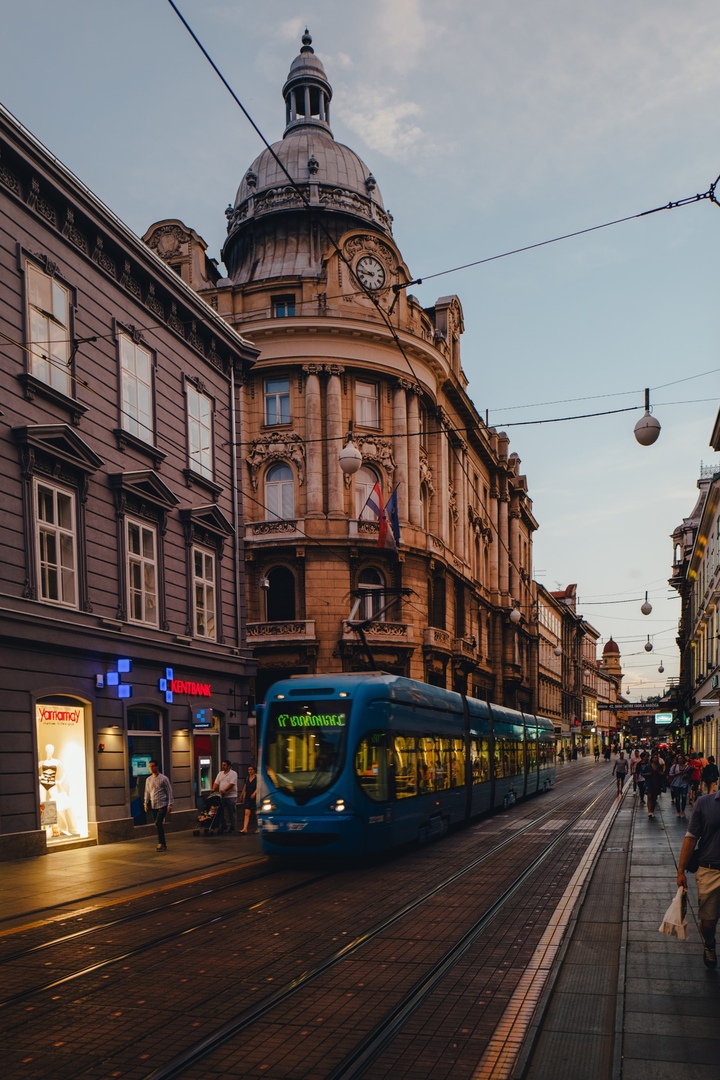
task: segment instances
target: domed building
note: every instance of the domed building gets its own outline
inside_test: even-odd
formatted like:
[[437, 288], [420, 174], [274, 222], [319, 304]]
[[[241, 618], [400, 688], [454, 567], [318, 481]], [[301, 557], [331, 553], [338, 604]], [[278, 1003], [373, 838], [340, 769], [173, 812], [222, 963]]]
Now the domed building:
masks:
[[258, 698], [272, 681], [287, 674], [377, 667], [529, 710], [536, 706], [537, 636], [532, 578], [532, 537], [537, 525], [518, 456], [510, 452], [507, 434], [486, 426], [469, 397], [459, 354], [464, 315], [458, 296], [443, 296], [427, 309], [408, 291], [414, 280], [393, 237], [393, 222], [372, 171], [353, 150], [335, 140], [331, 125], [332, 88], [307, 31], [281, 92], [285, 103], [285, 135], [251, 163], [226, 214], [228, 235], [221, 256], [228, 275], [223, 278], [200, 236], [177, 219], [155, 223], [143, 238], [232, 325], [260, 349], [260, 357], [242, 387], [243, 435], [238, 471], [242, 471], [247, 577], [247, 639], [259, 660]]

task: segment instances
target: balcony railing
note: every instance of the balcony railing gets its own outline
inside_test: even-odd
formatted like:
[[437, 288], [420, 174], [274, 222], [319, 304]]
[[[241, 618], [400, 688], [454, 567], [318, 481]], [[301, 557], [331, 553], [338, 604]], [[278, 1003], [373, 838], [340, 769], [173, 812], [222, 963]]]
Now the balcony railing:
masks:
[[[410, 625], [400, 622], [378, 620], [365, 627], [365, 635], [368, 642], [372, 644], [390, 644], [394, 645], [401, 644], [413, 645], [413, 629]], [[347, 643], [357, 643], [360, 639], [358, 634], [349, 625], [347, 621], [343, 621], [342, 634], [342, 642]]]
[[245, 533], [246, 541], [259, 542], [263, 541], [276, 543], [285, 540], [305, 540], [304, 521], [300, 520], [268, 520], [256, 522], [246, 522]]
[[450, 632], [439, 628], [429, 627], [424, 630], [423, 637], [423, 642], [424, 646], [450, 653], [453, 648], [453, 638]]
[[316, 642], [315, 625], [315, 620], [289, 620], [285, 621], [247, 623], [246, 632], [248, 645], [260, 645], [294, 643], [312, 643]]

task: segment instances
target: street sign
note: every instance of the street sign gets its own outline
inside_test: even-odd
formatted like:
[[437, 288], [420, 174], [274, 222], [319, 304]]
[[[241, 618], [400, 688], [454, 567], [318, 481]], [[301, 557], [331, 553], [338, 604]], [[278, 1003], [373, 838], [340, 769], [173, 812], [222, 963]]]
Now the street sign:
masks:
[[719, 699], [702, 699], [699, 703], [700, 706], [705, 707], [712, 707], [720, 705]]

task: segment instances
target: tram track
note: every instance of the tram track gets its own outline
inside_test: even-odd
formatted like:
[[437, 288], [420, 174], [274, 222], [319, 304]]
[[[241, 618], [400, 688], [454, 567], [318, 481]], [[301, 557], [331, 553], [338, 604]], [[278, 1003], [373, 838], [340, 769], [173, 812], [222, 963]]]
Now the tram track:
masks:
[[[169, 1062], [147, 1075], [146, 1080], [173, 1080], [200, 1066], [192, 1075], [200, 1075], [210, 1055], [250, 1029], [356, 953], [371, 944], [413, 912], [506, 848], [531, 829], [536, 828], [591, 787], [592, 783], [578, 789], [551, 809], [526, 824], [426, 892], [410, 901], [327, 958], [263, 999], [231, 1021], [184, 1050]], [[459, 939], [328, 1076], [328, 1080], [349, 1080], [361, 1076], [429, 995], [454, 967], [527, 881], [577, 825], [607, 793], [602, 791], [576, 815], [544, 847]]]
[[[277, 940], [279, 936], [276, 931], [283, 930], [281, 919], [296, 923], [300, 917], [312, 928], [312, 922], [320, 912], [312, 912], [315, 901], [327, 911], [327, 891], [317, 892], [317, 879], [336, 875], [317, 875], [287, 888], [267, 891], [251, 900], [218, 913], [206, 912], [203, 919], [198, 919], [176, 931], [160, 934], [154, 933], [151, 940], [126, 948], [114, 949], [113, 955], [102, 960], [83, 964], [59, 977], [47, 979], [33, 987], [22, 988], [21, 993], [7, 996], [0, 1006], [2, 1010], [4, 1034], [9, 1034], [28, 1012], [37, 1012], [38, 1018], [43, 1017], [43, 1029], [50, 1015], [57, 1015], [52, 1024], [62, 1026], [64, 1009], [82, 1009], [92, 1001], [92, 1008], [115, 1008], [140, 1004], [135, 999], [138, 990], [129, 989], [135, 981], [134, 974], [146, 969], [148, 963], [170, 964], [166, 970], [182, 984], [192, 983], [190, 975], [202, 973], [207, 961], [203, 962], [208, 947], [216, 950], [218, 941], [234, 943], [232, 957], [245, 956], [244, 949], [253, 948], [255, 955], [263, 958], [263, 974], [255, 979], [257, 986], [242, 987], [255, 997], [263, 993], [261, 986], [279, 979], [279, 972], [285, 972], [284, 986], [272, 995], [261, 997], [253, 1011], [262, 1010], [254, 1019], [259, 1022], [262, 1015], [268, 1015], [283, 989], [290, 992], [284, 1000], [291, 1001], [294, 993], [299, 994], [310, 973], [317, 981], [325, 971], [330, 972], [361, 943], [355, 939], [375, 940], [380, 928], [374, 925], [362, 934], [353, 933], [353, 940], [341, 949], [335, 949], [326, 960], [309, 968], [314, 952], [310, 949], [320, 947], [321, 954], [332, 941], [341, 940], [345, 933], [352, 932], [356, 919], [368, 913], [357, 903], [358, 889], [367, 889], [367, 867], [358, 874], [351, 868], [349, 875], [338, 874], [339, 890], [331, 890], [330, 907], [332, 921], [318, 924], [318, 930], [322, 925], [322, 934], [315, 945], [302, 946], [302, 938], [295, 935], [290, 954]], [[480, 822], [477, 830], [458, 831], [450, 838], [417, 853], [418, 869], [412, 869], [417, 856], [410, 856], [410, 864], [399, 861], [398, 872], [414, 882], [417, 874], [424, 874], [426, 870], [441, 869], [441, 861], [432, 857], [454, 839], [457, 843], [456, 850], [473, 846], [477, 839], [490, 845], [450, 875], [446, 875], [401, 908], [395, 908], [384, 921], [390, 927], [437, 896], [473, 869], [490, 862], [525, 837], [525, 852], [532, 844], [531, 830], [538, 827], [543, 838], [542, 828], [552, 827], [552, 819], [564, 813], [574, 800], [582, 799], [589, 788], [598, 787], [598, 774], [588, 783], [584, 783], [585, 777], [574, 778], [570, 791], [555, 794], [561, 796], [541, 813], [536, 813], [528, 803], [516, 809], [530, 812], [530, 817], [523, 813], [497, 814]], [[124, 932], [129, 931], [137, 920], [143, 917], [159, 920], [167, 909], [183, 909], [175, 900], [166, 905], [158, 905], [139, 913], [125, 914], [118, 919], [68, 934], [24, 951], [30, 970], [35, 955], [36, 974], [40, 956], [53, 956], [53, 946], [66, 947], [93, 941], [92, 935], [109, 934], [115, 927]], [[137, 1060], [132, 1075], [138, 1078], [142, 1075], [140, 1059], [155, 1056], [139, 1053], [139, 1044], [151, 1034], [135, 1027], [133, 1039], [130, 1028], [121, 1027], [116, 1020], [107, 1049], [107, 1060], [126, 1065], [129, 1057]], [[382, 904], [388, 907], [397, 888], [391, 864], [372, 867], [372, 873], [380, 872], [370, 886], [374, 897], [377, 884], [382, 886]], [[219, 890], [209, 890], [182, 898], [186, 903], [214, 901], [214, 894], [283, 872], [282, 868], [271, 870], [268, 875], [256, 874], [241, 881], [233, 880]], [[275, 900], [281, 905], [268, 911], [261, 922], [239, 922], [235, 931], [232, 920], [272, 906]], [[501, 823], [508, 828], [508, 834], [494, 842], [482, 827]], [[187, 996], [186, 1015], [202, 1004], [201, 984]], [[201, 1026], [196, 1022], [177, 1034], [174, 1047], [180, 1048], [192, 1033], [191, 1028]], [[80, 987], [58, 996], [53, 990], [74, 983]], [[302, 890], [310, 893], [310, 904], [293, 900]], [[354, 897], [356, 909], [343, 906], [349, 895]], [[294, 980], [287, 981], [288, 967], [300, 973]], [[186, 951], [182, 943], [194, 932], [198, 932]], [[134, 957], [141, 957], [141, 969], [126, 962]], [[214, 1047], [204, 1048], [200, 1060], [204, 1061]], [[214, 936], [216, 926], [226, 927], [219, 936]], [[12, 959], [22, 961], [24, 953], [14, 953]], [[208, 1033], [217, 1042], [218, 1031]], [[237, 1020], [249, 1017], [246, 1010]], [[242, 993], [241, 986], [237, 985], [234, 993]], [[52, 995], [49, 1001], [45, 996], [48, 990]], [[98, 947], [108, 946], [108, 942], [101, 942]], [[117, 1012], [111, 1015], [118, 1017], [124, 1014]], [[177, 943], [178, 950], [173, 949], [173, 943]], [[10, 982], [5, 976], [5, 987]], [[202, 1027], [208, 1028], [206, 1019]], [[573, 815], [573, 820], [583, 815]]]

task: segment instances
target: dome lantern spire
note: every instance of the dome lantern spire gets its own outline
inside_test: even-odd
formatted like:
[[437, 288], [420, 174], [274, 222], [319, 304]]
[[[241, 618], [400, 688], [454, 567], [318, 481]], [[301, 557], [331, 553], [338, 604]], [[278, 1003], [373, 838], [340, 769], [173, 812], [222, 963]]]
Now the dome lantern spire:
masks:
[[330, 101], [332, 97], [332, 88], [328, 80], [322, 63], [314, 53], [311, 36], [306, 28], [302, 38], [302, 46], [299, 54], [292, 63], [288, 77], [282, 91], [286, 106], [286, 126], [284, 137], [300, 128], [314, 127], [322, 129], [332, 135], [330, 127]]

